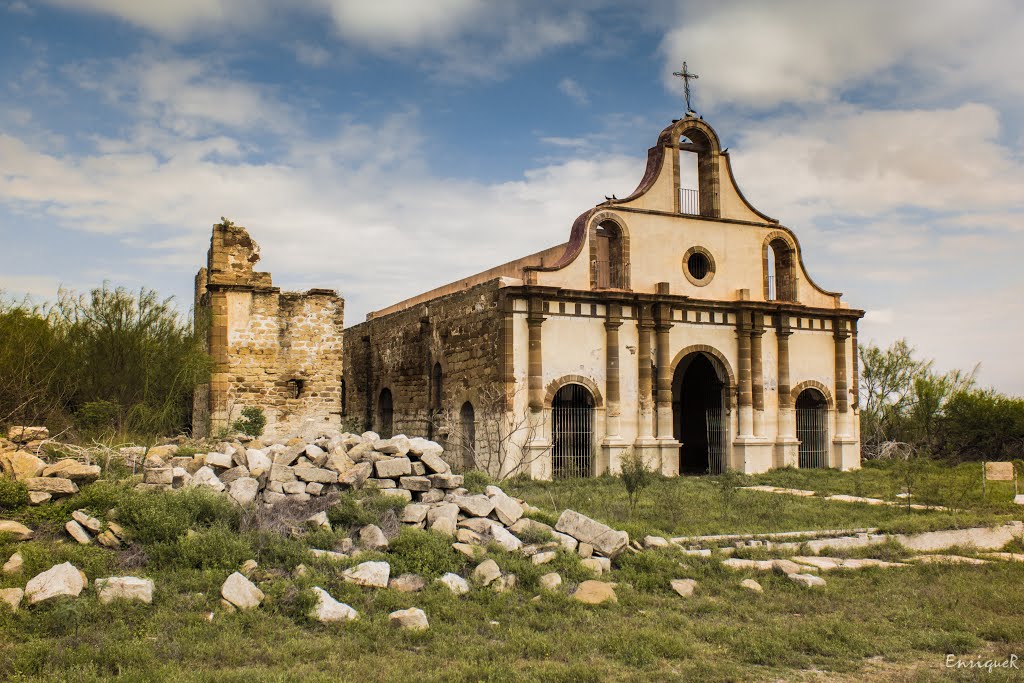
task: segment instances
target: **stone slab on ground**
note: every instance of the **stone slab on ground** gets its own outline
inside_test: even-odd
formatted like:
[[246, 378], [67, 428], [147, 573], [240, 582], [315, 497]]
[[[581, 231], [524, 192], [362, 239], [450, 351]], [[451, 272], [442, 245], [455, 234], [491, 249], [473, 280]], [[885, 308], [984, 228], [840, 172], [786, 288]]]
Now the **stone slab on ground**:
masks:
[[387, 562], [379, 561], [371, 561], [362, 563], [343, 572], [343, 578], [347, 581], [364, 587], [383, 588], [387, 588], [390, 575], [390, 566]]
[[359, 616], [358, 612], [350, 606], [335, 599], [325, 590], [319, 587], [313, 587], [313, 591], [317, 598], [317, 602], [310, 613], [310, 617], [324, 623], [358, 620]]
[[628, 534], [623, 531], [617, 531], [580, 513], [570, 510], [565, 510], [561, 514], [555, 527], [557, 531], [570, 535], [583, 543], [587, 543], [591, 545], [606, 557], [613, 558], [623, 551], [629, 542]]
[[586, 604], [600, 604], [606, 602], [618, 603], [612, 584], [594, 580], [588, 580], [581, 583], [573, 593], [572, 598]]
[[96, 578], [95, 585], [98, 598], [101, 603], [106, 604], [118, 599], [142, 602], [146, 604], [151, 604], [154, 590], [154, 582], [149, 579], [130, 576]]
[[409, 630], [420, 631], [429, 629], [429, 623], [426, 614], [419, 608], [412, 607], [404, 610], [395, 611], [389, 614], [389, 621], [393, 627]]
[[54, 566], [30, 579], [25, 588], [25, 596], [30, 604], [34, 604], [62, 596], [77, 597], [85, 587], [86, 582], [82, 573], [69, 562]]

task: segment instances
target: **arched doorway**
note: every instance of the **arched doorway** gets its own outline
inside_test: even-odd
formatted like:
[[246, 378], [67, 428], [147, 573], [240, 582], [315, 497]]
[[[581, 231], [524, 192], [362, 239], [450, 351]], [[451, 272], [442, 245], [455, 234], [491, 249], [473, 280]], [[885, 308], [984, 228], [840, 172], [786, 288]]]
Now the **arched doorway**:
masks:
[[673, 378], [673, 435], [680, 442], [679, 471], [683, 474], [719, 474], [725, 470], [728, 441], [728, 418], [726, 408], [725, 374], [716, 359], [702, 352], [695, 352], [682, 359], [677, 366]]
[[559, 389], [553, 398], [551, 405], [552, 421], [552, 474], [553, 478], [588, 477], [593, 475], [593, 421], [594, 399], [586, 387], [579, 384], [567, 384]]
[[393, 402], [391, 390], [385, 388], [380, 393], [377, 406], [377, 432], [383, 438], [391, 438], [393, 430]]
[[475, 411], [473, 405], [468, 401], [462, 405], [460, 412], [460, 442], [462, 454], [463, 470], [467, 471], [475, 468], [477, 460], [476, 456]]
[[827, 400], [818, 389], [807, 388], [800, 393], [795, 403], [796, 413], [796, 435], [799, 442], [799, 468], [827, 468], [829, 464], [828, 409]]

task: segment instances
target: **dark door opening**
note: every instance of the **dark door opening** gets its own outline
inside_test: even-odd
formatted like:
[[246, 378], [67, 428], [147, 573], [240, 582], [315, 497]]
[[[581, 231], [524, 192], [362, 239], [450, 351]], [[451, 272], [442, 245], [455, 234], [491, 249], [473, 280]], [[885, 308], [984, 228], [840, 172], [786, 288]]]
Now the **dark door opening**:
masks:
[[461, 436], [460, 443], [462, 454], [463, 471], [468, 471], [476, 468], [477, 463], [476, 452], [475, 413], [473, 405], [468, 401], [463, 404], [460, 410], [460, 426]]
[[829, 464], [828, 407], [825, 397], [816, 389], [809, 388], [802, 391], [797, 398], [795, 406], [796, 410], [796, 435], [799, 442], [799, 468], [827, 468]]
[[377, 409], [377, 432], [383, 438], [391, 438], [393, 430], [393, 401], [391, 391], [386, 388], [380, 392]]
[[680, 442], [679, 469], [681, 474], [718, 474], [724, 471], [728, 437], [728, 420], [724, 401], [725, 397], [724, 384], [711, 359], [703, 353], [696, 353], [683, 359], [676, 368], [673, 380], [673, 435]]
[[577, 384], [568, 384], [559, 389], [552, 401], [552, 474], [553, 478], [586, 477], [592, 476], [593, 420], [594, 399], [584, 386]]

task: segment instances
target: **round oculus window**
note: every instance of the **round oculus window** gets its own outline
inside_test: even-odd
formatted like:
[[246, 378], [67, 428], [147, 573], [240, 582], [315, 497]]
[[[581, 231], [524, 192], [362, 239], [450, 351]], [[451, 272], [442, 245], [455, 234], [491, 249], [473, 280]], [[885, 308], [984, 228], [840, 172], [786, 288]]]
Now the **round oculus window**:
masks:
[[691, 247], [686, 253], [683, 260], [683, 266], [684, 274], [691, 283], [698, 286], [702, 286], [708, 284], [714, 276], [715, 270], [715, 262], [709, 251], [702, 247]]

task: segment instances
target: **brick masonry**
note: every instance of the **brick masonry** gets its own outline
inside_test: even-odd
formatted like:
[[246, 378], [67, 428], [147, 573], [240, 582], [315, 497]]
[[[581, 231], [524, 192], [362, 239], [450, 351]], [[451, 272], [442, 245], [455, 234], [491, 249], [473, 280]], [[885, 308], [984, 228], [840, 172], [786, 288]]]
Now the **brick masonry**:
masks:
[[259, 248], [243, 227], [226, 224], [214, 225], [207, 265], [196, 276], [196, 326], [205, 327], [208, 349], [215, 363], [209, 384], [197, 388], [192, 429], [195, 436], [215, 435], [236, 420], [245, 406], [263, 407], [267, 418], [267, 433], [298, 433], [311, 424], [340, 424], [343, 353], [344, 300], [333, 290], [313, 289], [304, 293], [284, 292], [273, 286], [270, 274], [253, 271], [260, 257]]

